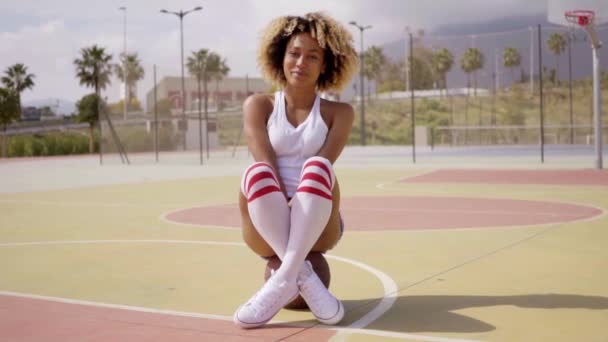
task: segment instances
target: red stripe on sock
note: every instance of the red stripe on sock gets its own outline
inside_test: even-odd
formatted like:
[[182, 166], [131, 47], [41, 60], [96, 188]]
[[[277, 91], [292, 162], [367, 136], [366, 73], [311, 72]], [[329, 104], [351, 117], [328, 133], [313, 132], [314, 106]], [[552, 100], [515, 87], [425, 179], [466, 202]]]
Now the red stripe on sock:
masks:
[[248, 168], [245, 175], [244, 180], [246, 182], [250, 172], [256, 168], [260, 167], [261, 166], [266, 166], [270, 168], [271, 169], [273, 169], [271, 165], [267, 163], [263, 162], [256, 162]]
[[313, 160], [311, 161], [310, 161], [304, 165], [303, 170], [310, 166], [317, 166], [323, 169], [327, 174], [329, 179], [330, 185], [330, 190], [333, 186], [333, 182], [332, 175], [329, 169], [326, 164], [317, 160]]
[[321, 197], [325, 198], [331, 201], [332, 199], [332, 195], [328, 194], [325, 192], [317, 188], [306, 186], [302, 186], [298, 188], [296, 192], [304, 192], [320, 196]]
[[327, 179], [319, 174], [311, 172], [308, 172], [302, 177], [301, 182], [304, 180], [313, 180], [318, 182], [324, 185], [329, 191], [330, 192], [332, 191], [330, 185], [327, 181]]
[[262, 171], [252, 176], [252, 177], [247, 186], [247, 193], [249, 193], [253, 185], [259, 181], [263, 180], [264, 179], [273, 179], [275, 182], [275, 184], [278, 184], [274, 176], [271, 172], [267, 171]]
[[281, 192], [281, 191], [277, 186], [273, 185], [269, 185], [256, 191], [248, 198], [248, 202], [251, 202], [256, 199], [269, 193], [274, 192]]

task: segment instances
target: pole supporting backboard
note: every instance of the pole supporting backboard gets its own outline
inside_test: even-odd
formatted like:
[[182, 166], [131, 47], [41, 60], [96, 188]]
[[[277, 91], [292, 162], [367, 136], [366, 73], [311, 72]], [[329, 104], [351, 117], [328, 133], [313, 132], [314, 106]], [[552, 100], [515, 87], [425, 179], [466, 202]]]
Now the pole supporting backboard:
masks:
[[573, 30], [576, 26], [586, 30], [591, 41], [592, 54], [593, 58], [593, 100], [594, 122], [594, 138], [596, 157], [595, 166], [598, 170], [603, 168], [602, 153], [603, 142], [602, 138], [601, 107], [600, 69], [599, 60], [599, 50], [602, 46], [594, 27], [601, 24], [608, 22], [608, 0], [547, 0], [547, 10], [549, 22], [560, 25], [569, 27]]

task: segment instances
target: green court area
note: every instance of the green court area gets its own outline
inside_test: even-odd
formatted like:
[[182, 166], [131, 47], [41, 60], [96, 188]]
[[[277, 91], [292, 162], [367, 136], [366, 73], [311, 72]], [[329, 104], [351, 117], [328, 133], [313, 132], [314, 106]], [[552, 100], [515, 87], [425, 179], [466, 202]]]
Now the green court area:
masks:
[[[238, 330], [230, 321], [234, 310], [262, 285], [265, 262], [244, 246], [238, 226], [212, 224], [205, 215], [196, 216], [196, 222], [182, 223], [167, 219], [169, 213], [193, 208], [226, 207], [222, 215], [238, 216], [236, 201], [240, 177], [238, 169], [249, 161], [241, 160], [227, 166], [225, 172], [195, 172], [198, 166], [182, 167], [162, 166], [164, 174], [131, 177], [127, 174], [148, 171], [148, 166], [99, 166], [91, 161], [75, 162], [72, 182], [65, 174], [61, 184], [24, 191], [2, 191], [0, 200], [0, 339], [26, 339], [32, 325], [47, 332], [48, 341], [75, 340], [84, 332], [69, 324], [79, 322], [74, 307], [87, 308], [86, 319], [104, 324], [121, 320], [125, 325], [113, 329], [120, 339], [145, 325], [177, 338], [183, 333], [200, 338], [230, 340], [250, 340], [445, 341], [603, 341], [608, 339], [608, 275], [608, 252], [604, 245], [608, 238], [608, 184], [602, 183], [608, 174], [598, 170], [599, 183], [583, 185], [559, 181], [535, 184], [513, 181], [499, 183], [486, 181], [483, 168], [470, 167], [467, 172], [478, 173], [480, 181], [452, 181], [449, 172], [442, 172], [443, 179], [416, 180], [446, 169], [433, 166], [357, 166], [347, 161], [335, 168], [342, 188], [345, 233], [338, 246], [327, 255], [332, 275], [331, 290], [344, 301], [347, 316], [336, 328], [317, 324], [310, 312], [282, 310], [268, 327], [251, 331]], [[0, 168], [26, 169], [53, 183], [47, 164], [37, 169], [36, 160], [0, 164]], [[76, 178], [87, 172], [96, 172], [116, 173], [114, 180], [82, 185]], [[445, 223], [445, 228], [408, 227], [409, 216]], [[454, 218], [484, 216], [483, 224], [454, 226]], [[53, 328], [37, 326], [42, 314], [62, 322]], [[358, 229], [360, 213], [378, 225]], [[144, 323], [139, 314], [161, 317]], [[529, 224], [512, 224], [523, 217], [529, 218]], [[100, 314], [92, 311], [105, 309], [116, 312]], [[63, 306], [46, 309], [45, 302]], [[578, 207], [582, 216], [570, 217]], [[528, 205], [510, 206], [507, 200]], [[404, 205], [390, 206], [407, 197]], [[483, 205], [484, 201], [505, 206]], [[567, 170], [576, 178], [578, 170]], [[11, 179], [1, 180], [9, 188]]]

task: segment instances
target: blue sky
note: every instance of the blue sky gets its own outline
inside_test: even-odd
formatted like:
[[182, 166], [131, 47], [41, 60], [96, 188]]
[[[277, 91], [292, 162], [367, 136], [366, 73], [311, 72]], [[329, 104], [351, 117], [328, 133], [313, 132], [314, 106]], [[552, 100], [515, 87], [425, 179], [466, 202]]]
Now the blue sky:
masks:
[[[194, 50], [208, 48], [226, 57], [231, 68], [231, 76], [258, 76], [255, 58], [258, 35], [266, 23], [274, 17], [286, 14], [301, 14], [322, 9], [344, 23], [354, 20], [374, 27], [365, 33], [365, 46], [382, 44], [400, 39], [406, 26], [416, 29], [420, 28], [431, 31], [439, 25], [492, 20], [503, 16], [520, 15], [535, 15], [546, 11], [546, 0], [431, 0], [427, 1], [413, 0], [207, 0], [200, 1], [122, 0], [95, 1], [90, 0], [2, 0], [0, 4], [0, 68], [2, 72], [13, 63], [22, 62], [36, 75], [36, 87], [22, 94], [24, 101], [49, 98], [58, 98], [75, 101], [90, 91], [77, 83], [72, 62], [81, 48], [97, 44], [102, 46], [117, 59], [123, 48], [123, 12], [117, 9], [121, 6], [127, 6], [127, 51], [138, 53], [146, 72], [145, 79], [138, 84], [140, 100], [152, 86], [152, 64], [158, 65], [158, 80], [166, 75], [180, 75], [179, 24], [177, 17], [159, 13], [161, 8], [176, 11], [202, 5], [204, 10], [187, 15], [184, 21], [184, 48], [186, 57]], [[118, 99], [120, 92], [117, 79], [103, 94], [111, 101]], [[351, 25], [357, 48], [359, 45], [359, 35]]]

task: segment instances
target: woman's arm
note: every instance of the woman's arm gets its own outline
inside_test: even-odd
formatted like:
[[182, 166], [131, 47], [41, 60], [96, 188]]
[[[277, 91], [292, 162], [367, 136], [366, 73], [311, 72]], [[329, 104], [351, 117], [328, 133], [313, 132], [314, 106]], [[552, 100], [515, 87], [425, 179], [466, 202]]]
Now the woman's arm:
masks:
[[328, 159], [333, 164], [339, 156], [348, 140], [354, 120], [354, 111], [351, 105], [344, 103], [334, 102], [326, 109], [331, 113], [332, 117], [331, 123], [325, 143], [318, 153], [317, 155]]
[[262, 94], [255, 94], [248, 97], [243, 104], [244, 126], [244, 131], [246, 136], [249, 149], [252, 154], [255, 161], [260, 162], [265, 162], [271, 165], [275, 171], [282, 192], [286, 195], [286, 190], [282, 180], [278, 171], [278, 167], [275, 153], [270, 142], [267, 129], [267, 121], [273, 110], [273, 104], [270, 96]]

